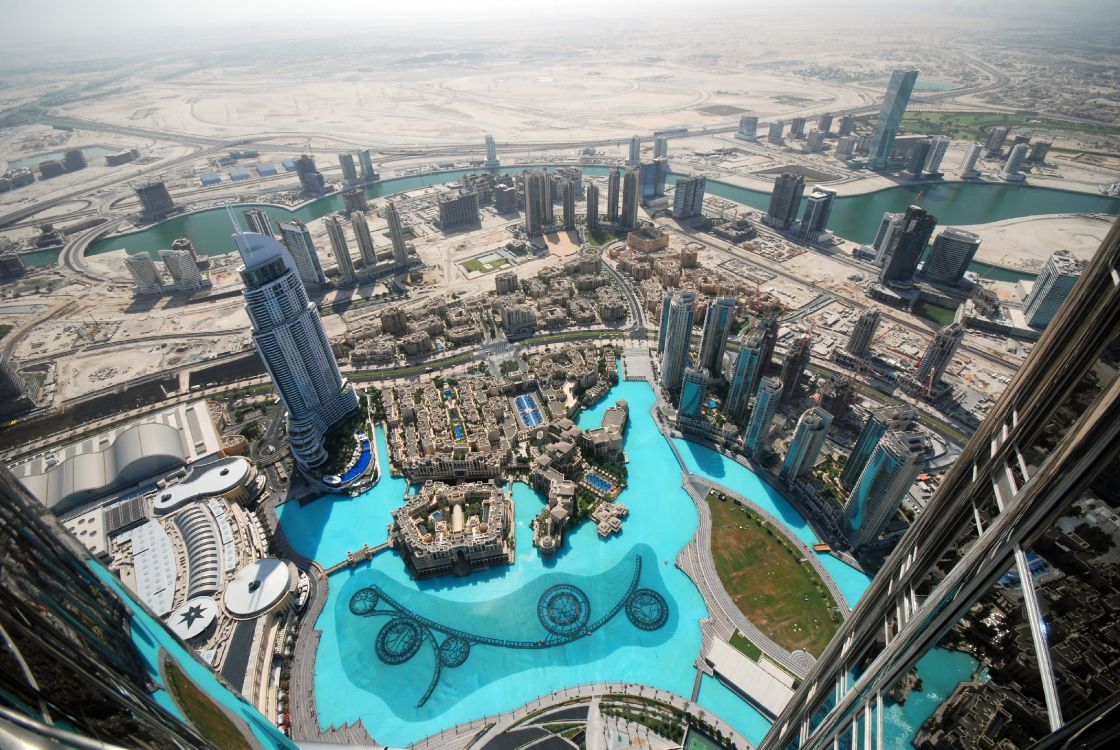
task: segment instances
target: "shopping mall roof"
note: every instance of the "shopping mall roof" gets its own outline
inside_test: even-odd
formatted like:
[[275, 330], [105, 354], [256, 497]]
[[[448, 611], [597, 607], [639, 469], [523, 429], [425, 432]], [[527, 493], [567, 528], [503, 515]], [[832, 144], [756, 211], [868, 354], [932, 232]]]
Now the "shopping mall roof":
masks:
[[269, 611], [288, 593], [292, 583], [292, 573], [288, 563], [276, 558], [265, 558], [249, 564], [239, 570], [225, 590], [223, 601], [228, 612], [234, 617], [244, 619], [256, 617]]

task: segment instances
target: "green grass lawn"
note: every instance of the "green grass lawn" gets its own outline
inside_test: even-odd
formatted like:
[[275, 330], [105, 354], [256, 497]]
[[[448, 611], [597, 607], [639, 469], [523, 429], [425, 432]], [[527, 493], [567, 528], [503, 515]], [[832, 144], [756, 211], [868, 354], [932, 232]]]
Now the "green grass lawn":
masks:
[[587, 239], [590, 244], [598, 247], [609, 243], [619, 238], [612, 232], [599, 229], [594, 229], [587, 232]]
[[509, 265], [509, 261], [503, 257], [490, 263], [485, 263], [475, 257], [463, 262], [462, 267], [469, 272], [476, 272], [489, 273]]
[[915, 315], [928, 319], [943, 325], [948, 325], [954, 322], [957, 310], [927, 302], [920, 302], [915, 306], [913, 311]]
[[762, 654], [761, 650], [737, 630], [736, 630], [729, 641], [730, 645], [734, 647], [753, 661], [758, 661]]
[[164, 666], [168, 687], [176, 703], [182, 710], [196, 730], [216, 746], [225, 750], [250, 750], [250, 744], [227, 715], [173, 663], [166, 661]]
[[830, 611], [836, 605], [816, 571], [806, 562], [802, 562], [802, 550], [792, 548], [780, 532], [770, 530], [761, 517], [749, 510], [730, 501], [721, 501], [713, 494], [707, 498], [712, 517], [712, 550], [717, 572], [727, 592], [746, 617], [776, 643], [788, 650], [802, 649], [815, 656], [820, 654], [836, 632], [837, 626]]

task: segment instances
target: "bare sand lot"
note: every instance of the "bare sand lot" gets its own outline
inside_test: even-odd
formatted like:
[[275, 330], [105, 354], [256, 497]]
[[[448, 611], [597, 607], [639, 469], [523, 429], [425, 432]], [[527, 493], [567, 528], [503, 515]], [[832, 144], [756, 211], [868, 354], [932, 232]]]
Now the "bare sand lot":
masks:
[[1114, 217], [1106, 218], [1091, 216], [1036, 216], [978, 225], [959, 227], [979, 235], [982, 240], [977, 256], [978, 260], [996, 265], [1019, 269], [1035, 273], [1040, 272], [1050, 254], [1061, 249], [1068, 250], [1080, 259], [1090, 259], [1107, 233]]

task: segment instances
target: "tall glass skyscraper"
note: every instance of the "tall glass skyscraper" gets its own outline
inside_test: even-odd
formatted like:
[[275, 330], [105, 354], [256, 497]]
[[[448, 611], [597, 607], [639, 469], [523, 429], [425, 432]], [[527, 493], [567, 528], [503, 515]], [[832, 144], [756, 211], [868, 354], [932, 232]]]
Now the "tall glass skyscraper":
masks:
[[[1115, 676], [1118, 570], [1111, 551], [1120, 546], [1120, 529], [1114, 519], [1120, 469], [1120, 229], [1117, 223], [1009, 386], [944, 477], [936, 493], [905, 534], [760, 745], [763, 750], [910, 747], [1104, 747], [1114, 745], [1120, 694]], [[923, 725], [915, 726], [900, 704], [922, 679], [946, 673], [954, 674], [947, 692], [926, 693]]]
[[736, 303], [735, 297], [721, 297], [709, 300], [706, 311], [698, 365], [714, 377], [719, 376], [726, 347], [727, 338], [734, 318]]
[[899, 70], [892, 73], [872, 136], [870, 151], [870, 161], [872, 168], [880, 169], [886, 166], [892, 150], [894, 141], [901, 124], [903, 116], [919, 72], [915, 70], [905, 71]]
[[663, 335], [659, 348], [662, 352], [661, 367], [661, 383], [665, 389], [675, 392], [680, 390], [684, 371], [689, 363], [689, 350], [695, 313], [696, 293], [689, 291], [676, 291], [669, 297], [667, 310], [663, 310]]
[[777, 378], [767, 377], [762, 379], [759, 389], [755, 407], [751, 414], [744, 441], [744, 452], [748, 453], [753, 455], [766, 445], [766, 439], [769, 433], [770, 426], [780, 404], [782, 389], [781, 381]]
[[342, 378], [314, 303], [310, 302], [288, 253], [275, 239], [252, 233], [237, 233], [234, 238], [245, 265], [241, 270], [246, 307], [253, 329], [252, 336], [258, 352], [276, 387], [287, 410], [288, 432], [293, 455], [301, 468], [310, 469], [327, 460], [324, 438], [329, 429], [356, 409], [359, 404], [353, 386]]
[[740, 343], [739, 351], [730, 375], [730, 388], [724, 407], [725, 413], [733, 419], [739, 419], [744, 415], [758, 385], [759, 379], [763, 371], [763, 361], [765, 346], [765, 336], [756, 330]]
[[916, 478], [917, 472], [914, 466], [914, 458], [906, 442], [899, 433], [891, 432], [878, 441], [863, 469], [844, 506], [844, 521], [845, 531], [853, 548], [860, 548], [875, 541], [898, 508]]

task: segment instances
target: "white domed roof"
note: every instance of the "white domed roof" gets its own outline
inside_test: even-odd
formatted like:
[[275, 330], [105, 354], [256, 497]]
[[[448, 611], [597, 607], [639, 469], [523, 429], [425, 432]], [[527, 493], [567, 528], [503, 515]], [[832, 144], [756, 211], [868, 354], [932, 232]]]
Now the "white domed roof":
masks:
[[269, 611], [278, 603], [289, 590], [291, 583], [291, 571], [288, 563], [275, 558], [263, 558], [240, 569], [227, 587], [224, 596], [224, 603], [227, 610], [233, 617], [243, 619], [256, 617]]

